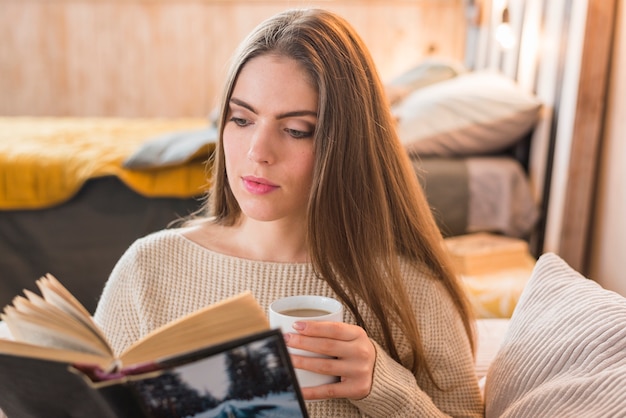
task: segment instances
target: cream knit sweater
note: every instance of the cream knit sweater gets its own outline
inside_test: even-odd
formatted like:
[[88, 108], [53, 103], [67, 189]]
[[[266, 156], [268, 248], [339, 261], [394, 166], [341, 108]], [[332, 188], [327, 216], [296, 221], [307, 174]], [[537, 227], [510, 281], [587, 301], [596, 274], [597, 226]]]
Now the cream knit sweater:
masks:
[[[184, 237], [178, 229], [157, 232], [135, 242], [118, 262], [107, 283], [95, 314], [95, 318], [118, 353], [142, 336], [159, 326], [202, 307], [249, 289], [265, 309], [276, 298], [298, 294], [315, 294], [336, 297], [329, 286], [315, 275], [310, 264], [292, 264], [246, 260], [209, 251]], [[392, 359], [381, 347], [382, 335], [370, 334], [377, 351], [372, 390], [368, 396], [358, 401], [341, 399], [306, 403], [311, 417], [337, 418], [366, 416], [387, 418], [398, 417], [483, 416], [483, 407], [468, 342], [461, 321], [441, 285], [407, 263], [402, 266], [408, 293], [415, 307], [428, 361], [442, 390], [436, 389], [424, 375], [416, 379], [410, 371]], [[409, 356], [408, 344], [401, 344], [400, 349], [403, 359]], [[373, 316], [365, 310], [364, 320], [372, 324]], [[346, 314], [346, 322], [355, 323], [350, 314]]]

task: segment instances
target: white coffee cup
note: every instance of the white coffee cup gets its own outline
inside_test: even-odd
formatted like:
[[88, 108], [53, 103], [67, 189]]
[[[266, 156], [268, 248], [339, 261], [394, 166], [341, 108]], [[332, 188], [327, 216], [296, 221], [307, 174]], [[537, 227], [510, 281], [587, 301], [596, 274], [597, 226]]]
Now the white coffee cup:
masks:
[[[335, 299], [322, 296], [310, 295], [298, 295], [283, 298], [275, 301], [269, 306], [269, 320], [271, 328], [280, 328], [283, 333], [292, 333], [296, 332], [293, 328], [293, 322], [306, 320], [343, 322], [343, 305]], [[299, 369], [295, 369], [296, 376], [301, 387], [308, 387], [337, 382], [339, 377], [320, 374], [305, 370]], [[330, 358], [321, 354], [303, 350], [288, 348], [289, 352], [293, 354], [311, 357]]]

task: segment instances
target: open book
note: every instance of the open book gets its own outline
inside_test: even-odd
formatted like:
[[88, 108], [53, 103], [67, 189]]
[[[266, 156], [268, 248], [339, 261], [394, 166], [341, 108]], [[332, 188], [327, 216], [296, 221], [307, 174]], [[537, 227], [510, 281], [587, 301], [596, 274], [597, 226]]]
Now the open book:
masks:
[[16, 297], [0, 316], [15, 340], [0, 340], [0, 408], [9, 416], [84, 416], [96, 417], [131, 416], [218, 416], [222, 409], [229, 411], [279, 408], [281, 416], [306, 417], [306, 411], [280, 330], [271, 330], [264, 311], [248, 291], [199, 310], [160, 327], [133, 344], [118, 356], [114, 354], [105, 336], [79, 301], [50, 274], [36, 282], [42, 296], [26, 290], [25, 295]]

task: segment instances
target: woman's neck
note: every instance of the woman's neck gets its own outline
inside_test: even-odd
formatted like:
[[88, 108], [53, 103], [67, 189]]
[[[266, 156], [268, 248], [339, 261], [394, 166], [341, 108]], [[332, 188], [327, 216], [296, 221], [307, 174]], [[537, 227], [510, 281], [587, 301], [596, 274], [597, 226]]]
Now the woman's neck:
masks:
[[293, 223], [287, 224], [279, 222], [260, 222], [252, 220], [248, 218], [244, 218], [237, 226], [233, 227], [234, 240], [243, 253], [248, 255], [244, 258], [247, 258], [270, 261], [283, 262], [305, 262], [309, 261], [305, 233], [306, 225], [303, 223]]
[[227, 226], [217, 225], [209, 221], [197, 225], [188, 229], [183, 235], [202, 246], [216, 252], [241, 258], [264, 261], [291, 263], [310, 262], [306, 241], [306, 223], [259, 222], [245, 217], [233, 226]]

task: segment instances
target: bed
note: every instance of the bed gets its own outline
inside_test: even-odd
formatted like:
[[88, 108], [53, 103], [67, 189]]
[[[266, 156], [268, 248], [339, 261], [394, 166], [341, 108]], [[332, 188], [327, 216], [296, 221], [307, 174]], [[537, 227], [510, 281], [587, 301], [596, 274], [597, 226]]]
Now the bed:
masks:
[[203, 156], [191, 156], [188, 162], [155, 170], [126, 170], [122, 162], [149, 138], [168, 132], [192, 132], [203, 136], [207, 123], [205, 119], [30, 118], [26, 117], [0, 118], [0, 304], [7, 304], [22, 288], [33, 289], [35, 279], [49, 271], [59, 277], [90, 311], [94, 310], [103, 285], [115, 262], [134, 239], [166, 226], [178, 217], [187, 215], [198, 208], [200, 196], [210, 181], [206, 174], [204, 161], [209, 151], [210, 141], [195, 150]]
[[[0, 117], [0, 305], [6, 304], [23, 289], [32, 289], [37, 278], [48, 272], [60, 278], [90, 311], [94, 310], [103, 285], [115, 262], [135, 238], [166, 227], [172, 222], [197, 210], [210, 183], [210, 176], [206, 161], [215, 144], [216, 130], [208, 119], [33, 118], [24, 117]], [[393, 101], [393, 110], [398, 119], [398, 128], [441, 230], [447, 236], [486, 231], [527, 239], [538, 217], [538, 211], [531, 195], [525, 163], [528, 135], [537, 119], [540, 103], [503, 76], [489, 72], [464, 72], [446, 62], [427, 60], [390, 82], [390, 88], [403, 89], [403, 98]], [[485, 90], [482, 85], [487, 82], [500, 87]], [[475, 112], [478, 103], [483, 108]]]

